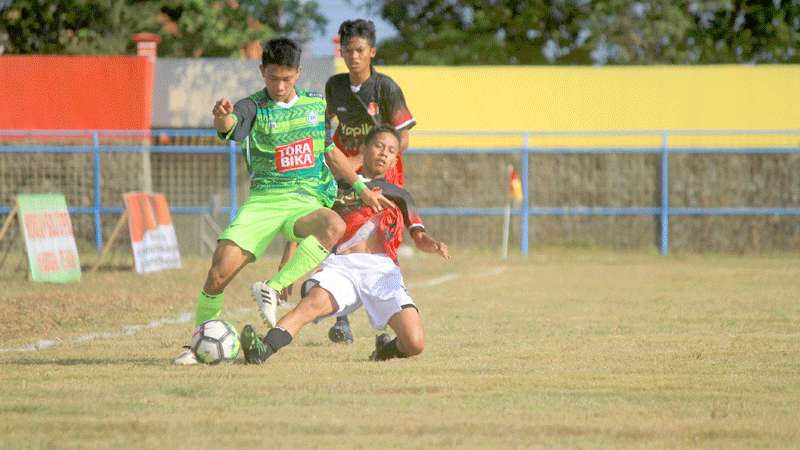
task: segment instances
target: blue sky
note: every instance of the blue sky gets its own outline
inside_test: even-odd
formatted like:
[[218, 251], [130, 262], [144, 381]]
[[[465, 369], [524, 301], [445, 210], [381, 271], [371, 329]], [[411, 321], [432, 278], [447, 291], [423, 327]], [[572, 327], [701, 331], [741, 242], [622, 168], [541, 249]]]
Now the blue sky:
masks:
[[[361, 18], [372, 20], [375, 24], [378, 41], [384, 38], [396, 35], [396, 31], [392, 25], [384, 21], [377, 15], [369, 14], [362, 8], [358, 6], [354, 6], [347, 0], [317, 0], [322, 13], [328, 20], [325, 32], [323, 36], [315, 36], [311, 44], [311, 53], [315, 56], [328, 56], [333, 55], [334, 46], [331, 39], [337, 34], [338, 28], [342, 21], [350, 19]], [[352, 2], [359, 5], [363, 2]]]

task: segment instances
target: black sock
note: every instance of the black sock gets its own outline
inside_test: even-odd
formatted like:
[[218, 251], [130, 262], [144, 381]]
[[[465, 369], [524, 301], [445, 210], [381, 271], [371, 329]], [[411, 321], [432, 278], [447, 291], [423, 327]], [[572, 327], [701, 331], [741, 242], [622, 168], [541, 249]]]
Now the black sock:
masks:
[[349, 321], [348, 316], [339, 316], [341, 317], [337, 317], [336, 321], [339, 322], [343, 322], [349, 324]]
[[399, 351], [397, 347], [397, 338], [396, 338], [389, 342], [379, 349], [376, 356], [376, 360], [382, 361], [394, 358], [406, 358], [409, 356]]
[[269, 330], [263, 340], [263, 342], [272, 353], [277, 352], [281, 348], [290, 344], [292, 340], [292, 335], [280, 327], [276, 327]]

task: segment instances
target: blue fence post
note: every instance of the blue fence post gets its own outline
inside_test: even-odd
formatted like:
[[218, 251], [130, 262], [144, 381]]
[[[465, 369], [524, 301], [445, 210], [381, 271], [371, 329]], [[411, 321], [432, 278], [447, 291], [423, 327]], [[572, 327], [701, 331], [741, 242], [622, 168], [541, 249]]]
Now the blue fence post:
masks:
[[529, 194], [528, 190], [529, 180], [528, 174], [529, 166], [529, 132], [524, 133], [523, 147], [521, 157], [521, 180], [523, 196], [521, 214], [520, 233], [521, 237], [520, 242], [520, 251], [522, 256], [528, 256], [529, 244]]
[[237, 179], [237, 172], [236, 168], [237, 154], [236, 142], [232, 140], [229, 143], [229, 167], [230, 165], [229, 173], [230, 183], [229, 190], [230, 188], [229, 200], [230, 204], [229, 219], [232, 223], [236, 215], [238, 202], [237, 190], [238, 186]]
[[662, 134], [661, 153], [661, 195], [660, 228], [660, 254], [667, 257], [669, 250], [669, 160], [668, 131], [664, 130]]
[[92, 134], [93, 144], [93, 158], [94, 180], [94, 201], [93, 210], [95, 226], [95, 235], [96, 247], [99, 252], [103, 246], [102, 224], [100, 211], [101, 205], [101, 168], [100, 147], [99, 132], [95, 130]]

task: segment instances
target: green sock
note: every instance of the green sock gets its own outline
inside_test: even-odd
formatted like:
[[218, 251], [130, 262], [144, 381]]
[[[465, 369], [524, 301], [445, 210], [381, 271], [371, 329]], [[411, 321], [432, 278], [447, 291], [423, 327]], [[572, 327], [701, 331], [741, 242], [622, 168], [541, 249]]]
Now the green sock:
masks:
[[268, 286], [278, 291], [293, 283], [305, 274], [315, 268], [328, 256], [329, 253], [312, 234], [302, 240], [299, 244], [297, 250], [293, 256], [275, 276], [267, 282]]
[[206, 294], [202, 289], [197, 299], [196, 318], [196, 327], [208, 320], [218, 318], [222, 310], [224, 301], [224, 292], [213, 296]]

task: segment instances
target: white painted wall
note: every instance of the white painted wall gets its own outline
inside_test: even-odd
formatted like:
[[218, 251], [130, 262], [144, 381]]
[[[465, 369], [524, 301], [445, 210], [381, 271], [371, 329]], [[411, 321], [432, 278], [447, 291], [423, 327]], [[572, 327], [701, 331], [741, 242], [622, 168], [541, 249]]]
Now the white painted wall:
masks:
[[[211, 128], [211, 109], [218, 98], [227, 97], [234, 102], [264, 87], [258, 67], [260, 60], [240, 60], [224, 58], [163, 58], [157, 60], [153, 95], [152, 128]], [[301, 64], [303, 71], [299, 83], [301, 88], [324, 92], [325, 81], [334, 73], [333, 59], [326, 57], [305, 59]]]

